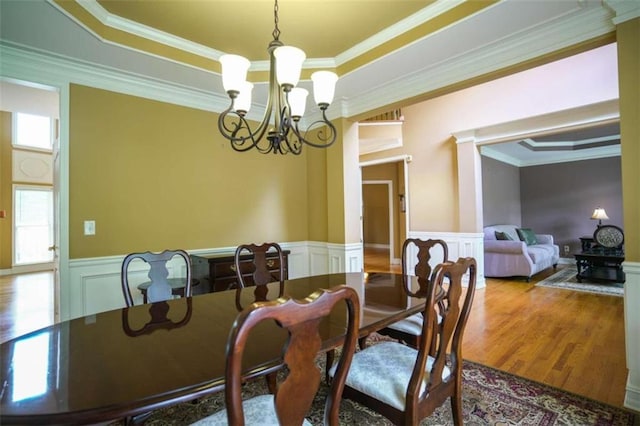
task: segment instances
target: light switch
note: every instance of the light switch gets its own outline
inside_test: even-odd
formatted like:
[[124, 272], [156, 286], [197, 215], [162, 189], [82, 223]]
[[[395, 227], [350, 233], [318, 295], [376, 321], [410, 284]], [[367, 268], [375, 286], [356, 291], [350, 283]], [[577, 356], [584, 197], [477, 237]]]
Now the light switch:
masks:
[[91, 220], [87, 221], [84, 221], [84, 235], [95, 235], [96, 230], [95, 227], [95, 221]]

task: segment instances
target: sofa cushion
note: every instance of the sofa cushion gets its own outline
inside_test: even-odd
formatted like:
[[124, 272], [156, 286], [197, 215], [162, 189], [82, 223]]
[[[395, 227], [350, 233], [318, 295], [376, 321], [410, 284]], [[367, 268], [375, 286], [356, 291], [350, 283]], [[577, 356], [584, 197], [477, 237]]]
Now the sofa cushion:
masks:
[[523, 241], [528, 245], [533, 245], [537, 244], [537, 240], [534, 232], [529, 228], [517, 228], [516, 231], [521, 241]]
[[497, 240], [513, 240], [510, 235], [505, 232], [495, 231], [495, 235]]
[[533, 245], [527, 246], [527, 251], [532, 260], [534, 264], [538, 262], [554, 257], [554, 245], [543, 245], [537, 244]]
[[484, 228], [484, 240], [497, 240], [496, 233], [494, 232], [502, 232], [508, 235], [511, 239], [515, 241], [519, 241], [518, 235], [516, 231], [517, 225], [508, 225], [502, 224], [504, 225], [494, 225], [488, 226]]

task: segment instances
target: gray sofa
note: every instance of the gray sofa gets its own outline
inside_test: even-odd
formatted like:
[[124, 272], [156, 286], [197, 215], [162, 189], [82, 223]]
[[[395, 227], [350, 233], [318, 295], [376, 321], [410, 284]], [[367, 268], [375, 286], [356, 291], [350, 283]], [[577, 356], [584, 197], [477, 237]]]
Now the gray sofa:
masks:
[[[520, 240], [516, 230], [519, 226], [513, 225], [492, 225], [484, 228], [484, 276], [489, 277], [514, 277], [518, 276], [526, 277], [528, 282], [530, 277], [543, 270], [550, 267], [556, 267], [559, 259], [559, 246], [554, 243], [552, 234], [536, 234], [537, 244], [529, 245]], [[510, 236], [513, 240], [497, 240], [496, 231], [505, 233]]]

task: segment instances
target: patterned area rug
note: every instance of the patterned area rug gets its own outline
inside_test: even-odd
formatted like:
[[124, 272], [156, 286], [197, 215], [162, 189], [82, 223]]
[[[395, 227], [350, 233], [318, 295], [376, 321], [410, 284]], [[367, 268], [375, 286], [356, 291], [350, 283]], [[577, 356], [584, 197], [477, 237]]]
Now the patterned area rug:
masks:
[[[465, 425], [582, 425], [629, 425], [634, 425], [635, 415], [631, 412], [617, 408], [484, 366], [465, 360], [463, 370], [463, 408]], [[224, 396], [222, 392], [194, 402], [178, 404], [172, 407], [155, 411], [144, 425], [186, 425], [224, 408]], [[341, 404], [340, 417], [340, 425], [392, 425], [387, 419], [354, 402], [343, 400]], [[314, 425], [323, 425], [323, 413], [328, 387], [323, 383], [307, 418]], [[453, 425], [450, 404], [446, 401], [433, 415], [422, 421], [420, 425]], [[243, 398], [267, 392], [265, 381], [260, 379], [249, 383], [245, 386]], [[317, 364], [324, 369], [324, 357], [318, 357]], [[121, 421], [111, 425], [123, 425]]]
[[583, 279], [581, 284], [576, 279], [577, 270], [575, 267], [571, 266], [562, 269], [551, 276], [535, 284], [536, 286], [553, 287], [608, 295], [623, 296], [624, 292], [624, 284], [611, 282], [612, 283], [605, 283], [589, 282]]

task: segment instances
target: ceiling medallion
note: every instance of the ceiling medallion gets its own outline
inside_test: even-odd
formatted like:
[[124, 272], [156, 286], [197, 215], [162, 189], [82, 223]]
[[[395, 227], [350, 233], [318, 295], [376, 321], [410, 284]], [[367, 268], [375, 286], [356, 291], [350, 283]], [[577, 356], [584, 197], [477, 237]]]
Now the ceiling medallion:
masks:
[[273, 38], [268, 47], [270, 61], [268, 102], [261, 123], [253, 129], [245, 117], [251, 106], [251, 92], [254, 84], [246, 81], [246, 76], [250, 63], [248, 59], [238, 55], [224, 55], [220, 57], [222, 68], [222, 80], [224, 88], [231, 100], [230, 107], [219, 115], [218, 126], [221, 134], [230, 141], [233, 149], [242, 152], [256, 148], [260, 153], [291, 154], [297, 155], [301, 153], [303, 144], [321, 148], [330, 147], [336, 140], [336, 127], [326, 118], [326, 111], [333, 99], [337, 75], [329, 71], [316, 71], [310, 76], [313, 82], [314, 98], [323, 116], [309, 125], [306, 130], [299, 130], [299, 122], [304, 113], [308, 91], [297, 87], [303, 62], [307, 56], [302, 50], [291, 46], [286, 46], [279, 40], [280, 32], [278, 25], [278, 1], [274, 1], [274, 24]]

